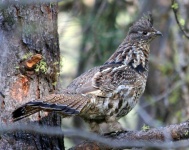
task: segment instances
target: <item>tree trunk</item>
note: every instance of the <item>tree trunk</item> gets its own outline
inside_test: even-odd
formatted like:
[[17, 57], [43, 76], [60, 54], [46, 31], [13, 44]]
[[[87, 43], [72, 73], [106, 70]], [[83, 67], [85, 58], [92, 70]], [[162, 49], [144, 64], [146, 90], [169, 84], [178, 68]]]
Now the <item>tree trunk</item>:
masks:
[[[5, 8], [1, 9], [0, 14], [0, 81], [0, 90], [1, 94], [0, 101], [0, 111], [1, 109], [0, 118], [1, 124], [7, 125], [12, 124], [11, 117], [12, 111], [19, 106], [29, 101], [38, 99], [55, 91], [55, 85], [57, 81], [57, 77], [59, 72], [59, 51], [57, 27], [57, 11], [58, 7], [56, 3], [48, 4], [12, 5]], [[41, 135], [19, 132], [12, 134], [8, 134], [1, 136], [0, 143], [0, 149], [63, 149], [63, 138], [53, 137], [49, 137]], [[51, 114], [39, 113], [15, 123], [15, 125], [27, 122], [28, 124], [34, 121], [39, 124], [43, 124], [53, 126], [60, 126], [61, 122], [60, 117], [54, 114]]]

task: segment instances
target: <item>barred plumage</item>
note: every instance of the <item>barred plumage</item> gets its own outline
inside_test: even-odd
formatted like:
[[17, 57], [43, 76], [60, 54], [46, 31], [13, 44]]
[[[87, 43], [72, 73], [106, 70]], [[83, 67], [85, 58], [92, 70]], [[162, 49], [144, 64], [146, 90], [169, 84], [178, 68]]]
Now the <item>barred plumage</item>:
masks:
[[[148, 59], [150, 51], [150, 42], [157, 36], [162, 33], [153, 28], [153, 23], [151, 15], [143, 17], [132, 26], [130, 28], [128, 34], [125, 39], [120, 45], [113, 55], [104, 63], [104, 65], [93, 68], [78, 77], [60, 94], [53, 94], [43, 98], [44, 99], [26, 103], [14, 111], [12, 116], [15, 122], [16, 121], [23, 118], [28, 116], [41, 110], [50, 111], [55, 111], [64, 115], [62, 116], [78, 115], [85, 119], [90, 125], [92, 130], [98, 132], [107, 132], [111, 131], [120, 130], [121, 128], [117, 120], [122, 117], [128, 113], [136, 104], [143, 93], [145, 89], [147, 79], [148, 71]], [[108, 130], [104, 130], [104, 126]]]

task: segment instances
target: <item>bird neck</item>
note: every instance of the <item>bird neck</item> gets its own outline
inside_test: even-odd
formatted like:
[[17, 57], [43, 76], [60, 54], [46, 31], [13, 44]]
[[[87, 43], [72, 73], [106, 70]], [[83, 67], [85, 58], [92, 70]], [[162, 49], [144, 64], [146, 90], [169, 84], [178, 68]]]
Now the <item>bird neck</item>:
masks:
[[132, 42], [127, 40], [124, 40], [120, 45], [113, 55], [104, 63], [107, 64], [122, 64], [127, 65], [141, 72], [146, 71], [148, 71], [148, 61], [150, 49], [150, 44], [143, 41], [136, 41]]

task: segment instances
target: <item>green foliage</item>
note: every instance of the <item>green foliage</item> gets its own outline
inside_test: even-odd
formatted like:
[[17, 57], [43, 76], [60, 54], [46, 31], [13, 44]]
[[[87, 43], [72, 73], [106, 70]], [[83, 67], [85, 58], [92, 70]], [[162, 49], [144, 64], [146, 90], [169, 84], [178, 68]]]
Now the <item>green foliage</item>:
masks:
[[180, 91], [181, 90], [177, 89], [176, 90], [175, 89], [169, 97], [169, 100], [170, 104], [177, 104], [178, 101], [180, 96]]
[[158, 68], [161, 72], [162, 73], [165, 75], [167, 75], [173, 72], [173, 64], [170, 62], [165, 62], [165, 63], [158, 65]]
[[[117, 48], [122, 40], [126, 37], [126, 34], [128, 30], [129, 25], [134, 17], [131, 17], [128, 12], [123, 2], [115, 0], [109, 1], [103, 1], [97, 0], [99, 1], [95, 1], [94, 8], [95, 9], [87, 9], [86, 7], [85, 11], [81, 11], [81, 15], [78, 15], [78, 20], [80, 20], [81, 28], [82, 26], [82, 31], [84, 31], [82, 35], [83, 36], [80, 49], [80, 61], [78, 69], [78, 74], [79, 74], [83, 73], [86, 68], [91, 64], [95, 66], [100, 65], [102, 65], [111, 55]], [[103, 7], [101, 6], [106, 6], [102, 12], [99, 8]], [[90, 63], [85, 63], [85, 62], [89, 62]]]
[[180, 18], [179, 21], [182, 26], [186, 25], [185, 24], [185, 20], [182, 18]]
[[[178, 122], [183, 122], [181, 121], [186, 120], [182, 117], [182, 112], [181, 111], [178, 111], [174, 113], [176, 114], [174, 115], [176, 119], [177, 117]], [[182, 119], [183, 119], [184, 120], [182, 120]]]
[[178, 9], [178, 3], [174, 2], [176, 3], [172, 4], [171, 8], [176, 9]]
[[186, 75], [186, 82], [189, 83], [189, 73], [187, 74]]

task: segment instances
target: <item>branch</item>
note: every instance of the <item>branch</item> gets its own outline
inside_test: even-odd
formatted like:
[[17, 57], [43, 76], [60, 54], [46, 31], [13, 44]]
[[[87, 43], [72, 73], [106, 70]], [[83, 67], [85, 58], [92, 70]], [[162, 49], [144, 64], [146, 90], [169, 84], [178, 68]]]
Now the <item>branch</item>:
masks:
[[[174, 1], [176, 0], [172, 0], [172, 10], [173, 10], [176, 21], [180, 29], [186, 38], [189, 39], [189, 35], [185, 30], [181, 24], [178, 18], [178, 13], [177, 15], [178, 11], [178, 5], [177, 7], [178, 4]], [[176, 6], [175, 7], [175, 5], [176, 5]]]
[[189, 146], [189, 142], [187, 141], [183, 141], [189, 139], [189, 121], [186, 121], [186, 122], [179, 124], [172, 125], [164, 127], [150, 129], [146, 131], [126, 131], [120, 132], [115, 134], [111, 133], [104, 136], [100, 136], [94, 133], [92, 133], [84, 131], [72, 129], [62, 130], [58, 127], [40, 126], [39, 125], [13, 124], [9, 126], [1, 126], [0, 131], [1, 134], [3, 134], [15, 132], [22, 131], [27, 134], [27, 133], [31, 133], [40, 134], [51, 136], [60, 136], [75, 137], [84, 139], [89, 141], [91, 142], [86, 142], [76, 146], [71, 149], [74, 150], [82, 149], [84, 150], [88, 148], [92, 150], [97, 148], [97, 146], [99, 150], [102, 149], [110, 149], [107, 147], [116, 148], [121, 148], [146, 147], [169, 148], [174, 148], [187, 147]]
[[82, 149], [82, 150], [94, 148], [91, 150], [97, 149], [101, 150], [102, 149], [112, 149], [109, 147], [118, 148], [122, 148], [120, 149], [129, 148], [153, 147], [160, 148], [172, 148], [189, 147], [189, 142], [185, 140], [189, 138], [189, 121], [187, 121], [187, 122], [179, 124], [172, 125], [164, 127], [150, 129], [147, 131], [126, 131], [111, 135], [112, 134], [107, 135], [106, 137], [107, 137], [105, 141], [100, 141], [99, 143], [95, 142], [85, 142], [74, 147], [69, 150], [78, 150]]

